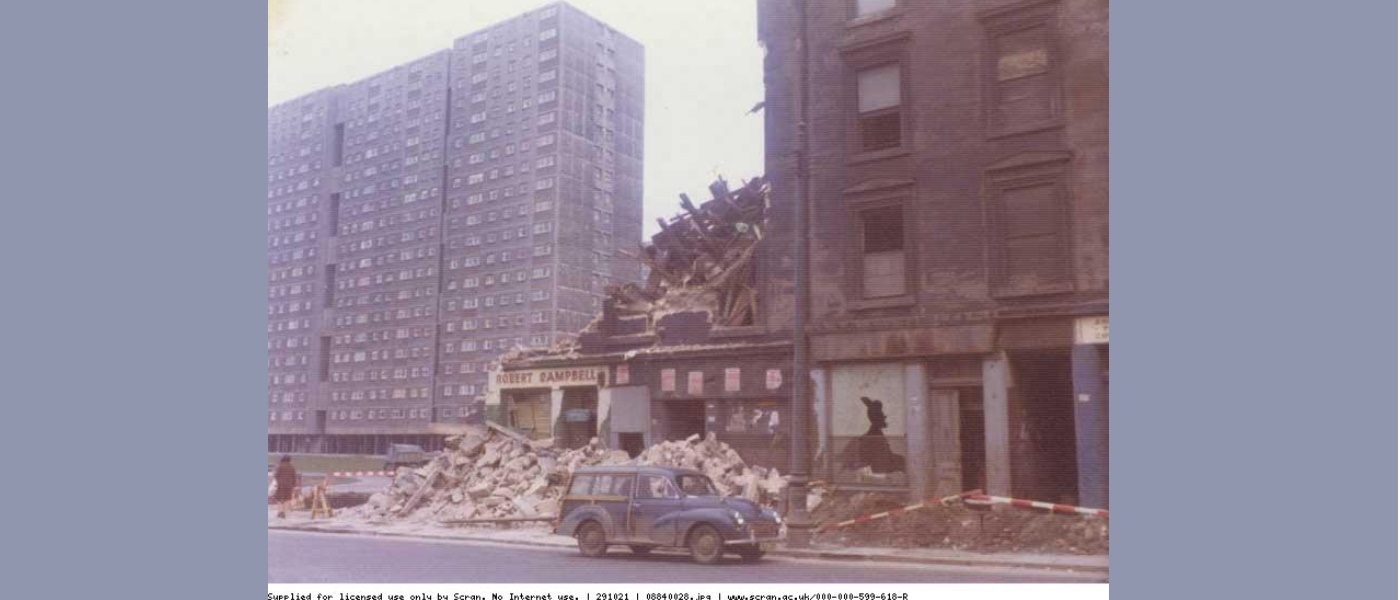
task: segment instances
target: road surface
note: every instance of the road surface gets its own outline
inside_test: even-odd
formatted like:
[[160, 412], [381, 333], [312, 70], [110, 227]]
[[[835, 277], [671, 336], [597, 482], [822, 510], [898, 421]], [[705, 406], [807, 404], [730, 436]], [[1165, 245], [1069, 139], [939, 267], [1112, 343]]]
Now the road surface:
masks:
[[593, 559], [580, 556], [576, 550], [447, 540], [431, 540], [268, 530], [268, 579], [270, 583], [691, 583], [847, 583], [1106, 582], [1107, 575], [997, 568], [885, 564], [792, 559], [772, 556], [752, 565], [727, 557], [722, 565], [708, 566], [694, 564], [687, 555], [658, 553], [645, 557], [632, 556], [625, 548], [612, 548], [606, 557]]

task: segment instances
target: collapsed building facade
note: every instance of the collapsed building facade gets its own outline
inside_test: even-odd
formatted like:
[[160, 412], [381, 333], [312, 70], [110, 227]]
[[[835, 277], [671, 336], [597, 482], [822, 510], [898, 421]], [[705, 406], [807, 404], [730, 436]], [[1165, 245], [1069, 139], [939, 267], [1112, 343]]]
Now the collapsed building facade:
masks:
[[759, 284], [758, 259], [764, 251], [769, 187], [760, 177], [731, 190], [722, 178], [710, 186], [711, 199], [698, 205], [682, 194], [682, 215], [660, 222], [661, 231], [634, 256], [650, 270], [645, 284], [610, 287], [601, 315], [572, 342], [541, 351], [520, 351], [504, 358], [486, 400], [488, 418], [540, 439], [553, 437], [564, 447], [580, 447], [596, 436], [603, 444], [634, 456], [657, 442], [711, 436], [735, 449], [748, 464], [787, 469], [790, 449], [791, 341], [785, 326], [762, 322], [766, 299]]

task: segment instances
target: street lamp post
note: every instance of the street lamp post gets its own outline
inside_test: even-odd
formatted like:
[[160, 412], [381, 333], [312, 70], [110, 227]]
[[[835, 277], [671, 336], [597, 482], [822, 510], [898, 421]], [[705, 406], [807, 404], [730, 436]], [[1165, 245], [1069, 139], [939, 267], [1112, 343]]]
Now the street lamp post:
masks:
[[796, 183], [797, 192], [794, 204], [795, 235], [794, 312], [793, 341], [794, 360], [792, 378], [792, 421], [791, 476], [789, 482], [789, 546], [805, 547], [810, 545], [812, 522], [807, 507], [808, 480], [811, 474], [811, 454], [809, 450], [808, 435], [812, 404], [810, 398], [811, 383], [808, 352], [807, 326], [809, 303], [809, 196], [808, 83], [809, 73], [807, 27], [808, 11], [807, 0], [797, 0], [798, 24], [800, 108], [797, 126]]

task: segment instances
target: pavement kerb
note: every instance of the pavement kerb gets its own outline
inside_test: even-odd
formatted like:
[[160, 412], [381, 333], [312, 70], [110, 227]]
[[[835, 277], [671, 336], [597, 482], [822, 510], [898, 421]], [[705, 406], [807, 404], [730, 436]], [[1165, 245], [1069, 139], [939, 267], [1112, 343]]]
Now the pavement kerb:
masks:
[[[993, 567], [1095, 573], [1109, 573], [1109, 567], [1105, 565], [1081, 564], [1055, 564], [999, 558], [929, 557], [850, 553], [825, 550], [783, 549], [772, 550], [771, 555], [808, 559], [816, 559], [849, 562], [864, 562], [979, 567]], [[556, 544], [526, 540], [454, 535], [444, 536], [426, 534], [379, 531], [352, 530], [319, 527], [314, 525], [268, 524], [268, 530], [302, 531], [311, 532], [431, 540], [455, 540], [550, 548], [570, 548], [572, 544]]]

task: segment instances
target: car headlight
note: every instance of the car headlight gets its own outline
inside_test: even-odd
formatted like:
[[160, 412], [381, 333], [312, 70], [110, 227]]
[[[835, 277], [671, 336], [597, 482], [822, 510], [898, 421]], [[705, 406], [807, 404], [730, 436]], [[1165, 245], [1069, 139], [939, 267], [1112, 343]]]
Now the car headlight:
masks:
[[741, 526], [745, 524], [745, 520], [742, 514], [737, 511], [731, 511], [731, 516], [737, 525]]

